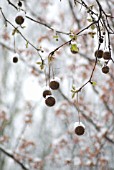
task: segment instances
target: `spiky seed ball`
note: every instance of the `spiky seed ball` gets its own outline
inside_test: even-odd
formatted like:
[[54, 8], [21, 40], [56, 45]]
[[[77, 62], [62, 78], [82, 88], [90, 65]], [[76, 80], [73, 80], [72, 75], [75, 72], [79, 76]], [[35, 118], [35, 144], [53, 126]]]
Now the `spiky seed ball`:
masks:
[[13, 57], [13, 63], [17, 63], [18, 62], [18, 58], [17, 57]]
[[22, 12], [18, 12], [16, 16], [15, 21], [18, 25], [22, 25], [23, 24], [25, 19], [25, 15], [24, 12], [20, 11]]
[[80, 125], [75, 128], [75, 133], [78, 135], [83, 135], [85, 130], [83, 126]]
[[22, 7], [22, 2], [20, 0], [18, 3], [19, 8], [20, 7]]
[[45, 99], [47, 95], [51, 95], [52, 94], [50, 90], [46, 89], [43, 91], [43, 96]]
[[50, 81], [49, 85], [52, 90], [57, 90], [59, 88], [60, 84], [60, 79], [56, 77]]
[[102, 68], [102, 72], [105, 74], [107, 74], [109, 71], [109, 67], [107, 66], [103, 66]]
[[13, 56], [13, 63], [17, 63], [18, 61], [19, 56], [18, 53], [15, 53]]
[[18, 16], [15, 18], [15, 22], [19, 25], [22, 25], [24, 22], [24, 18], [22, 16]]
[[99, 39], [100, 44], [101, 43], [103, 43], [103, 38], [101, 36]]
[[107, 51], [103, 53], [103, 58], [106, 60], [110, 60], [111, 58], [111, 52]]
[[52, 90], [57, 90], [59, 87], [59, 82], [58, 82], [54, 80], [52, 81], [51, 81], [49, 85]]
[[83, 123], [81, 122], [75, 122], [74, 127], [75, 134], [76, 134], [80, 136], [84, 134], [85, 132], [85, 127]]
[[56, 102], [55, 98], [51, 95], [50, 96], [46, 96], [45, 103], [46, 105], [50, 107], [54, 106]]
[[100, 58], [102, 58], [103, 54], [103, 50], [96, 50], [95, 53], [95, 57]]

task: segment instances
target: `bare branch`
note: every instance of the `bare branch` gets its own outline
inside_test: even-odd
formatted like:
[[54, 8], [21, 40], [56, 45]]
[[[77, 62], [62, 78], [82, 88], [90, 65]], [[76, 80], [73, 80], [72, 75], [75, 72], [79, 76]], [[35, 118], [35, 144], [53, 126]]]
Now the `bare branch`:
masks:
[[25, 166], [25, 165], [15, 158], [13, 154], [12, 154], [8, 151], [2, 147], [0, 145], [0, 151], [10, 158], [14, 160], [18, 165], [20, 165], [23, 170], [29, 170], [29, 168]]

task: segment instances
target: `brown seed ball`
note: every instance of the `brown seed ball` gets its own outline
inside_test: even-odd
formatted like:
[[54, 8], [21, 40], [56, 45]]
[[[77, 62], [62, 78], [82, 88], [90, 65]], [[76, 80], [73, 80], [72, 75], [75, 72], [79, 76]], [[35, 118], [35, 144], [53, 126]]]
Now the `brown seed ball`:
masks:
[[18, 58], [17, 57], [13, 57], [13, 63], [17, 63], [18, 62]]
[[55, 98], [52, 96], [47, 96], [45, 102], [46, 105], [50, 107], [54, 106], [56, 101], [55, 102]]
[[83, 135], [85, 131], [84, 127], [80, 125], [75, 128], [75, 133], [80, 136], [81, 135]]
[[103, 51], [101, 50], [96, 50], [95, 53], [95, 57], [100, 58], [102, 58], [103, 54]]
[[17, 16], [15, 19], [15, 21], [18, 25], [22, 25], [24, 22], [24, 17], [20, 15], [21, 16]]
[[103, 53], [103, 57], [106, 61], [107, 60], [111, 59], [111, 53], [108, 51], [107, 51]]
[[43, 93], [43, 95], [44, 99], [47, 95], [51, 95], [52, 94], [50, 90], [44, 90]]
[[55, 77], [57, 78], [52, 79], [49, 84], [50, 88], [53, 90], [57, 90], [58, 89], [60, 85], [59, 80], [60, 82], [59, 78]]
[[19, 8], [20, 7], [22, 7], [22, 2], [20, 0], [18, 3]]
[[99, 38], [99, 42], [102, 43], [103, 43], [103, 38], [101, 38], [103, 37]]
[[75, 134], [79, 135], [79, 136], [83, 135], [85, 131], [85, 127], [82, 122], [75, 122], [74, 127]]
[[57, 90], [59, 87], [59, 83], [55, 81], [51, 81], [49, 85], [52, 90]]
[[105, 74], [107, 74], [109, 71], [109, 67], [107, 66], [105, 66], [102, 68], [102, 72]]

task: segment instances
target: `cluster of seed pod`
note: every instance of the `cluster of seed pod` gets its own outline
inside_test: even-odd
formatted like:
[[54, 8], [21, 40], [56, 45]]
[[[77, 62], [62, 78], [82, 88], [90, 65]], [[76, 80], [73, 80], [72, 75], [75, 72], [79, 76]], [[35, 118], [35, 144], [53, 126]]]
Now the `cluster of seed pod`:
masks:
[[52, 79], [49, 84], [49, 87], [46, 87], [44, 91], [43, 92], [43, 96], [45, 99], [45, 104], [50, 107], [54, 106], [56, 102], [55, 98], [52, 94], [51, 90], [55, 90], [59, 89], [60, 85], [60, 79], [57, 77], [56, 77]]
[[108, 51], [103, 52], [103, 50], [96, 50], [95, 53], [95, 57], [97, 57], [99, 59], [103, 58], [106, 62], [105, 61], [105, 65], [102, 67], [102, 71], [105, 75], [106, 74], [109, 72], [109, 66], [106, 64], [108, 63], [107, 60], [108, 62], [111, 58], [111, 53], [112, 52]]

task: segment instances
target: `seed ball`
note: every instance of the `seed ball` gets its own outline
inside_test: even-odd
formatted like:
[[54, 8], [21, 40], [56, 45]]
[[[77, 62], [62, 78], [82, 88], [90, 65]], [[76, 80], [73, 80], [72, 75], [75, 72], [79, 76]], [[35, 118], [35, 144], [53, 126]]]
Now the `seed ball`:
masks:
[[50, 88], [53, 90], [57, 90], [59, 88], [60, 84], [60, 79], [56, 77], [57, 78], [52, 79], [49, 84]]
[[18, 62], [18, 58], [17, 57], [13, 57], [13, 63], [17, 63]]
[[24, 18], [22, 16], [18, 16], [15, 18], [15, 22], [19, 25], [22, 25], [24, 21]]
[[103, 37], [99, 38], [99, 42], [102, 43], [103, 43], [103, 38], [101, 38]]
[[56, 101], [54, 97], [51, 95], [50, 96], [46, 96], [45, 103], [46, 105], [50, 107], [54, 106]]
[[107, 51], [103, 53], [103, 58], [106, 60], [110, 60], [111, 58], [111, 52]]
[[83, 135], [85, 132], [85, 127], [82, 122], [75, 122], [74, 127], [75, 134], [77, 134], [79, 136]]
[[96, 50], [95, 53], [95, 57], [100, 58], [102, 58], [103, 54], [103, 51], [101, 50]]
[[17, 63], [18, 61], [19, 56], [18, 53], [15, 53], [13, 56], [13, 63]]
[[24, 23], [24, 19], [25, 15], [24, 12], [20, 11], [22, 12], [17, 13], [15, 20], [15, 21], [18, 25], [22, 25]]
[[103, 66], [102, 71], [105, 75], [106, 74], [109, 72], [109, 67], [107, 66]]
[[20, 7], [22, 7], [22, 2], [20, 0], [18, 3], [19, 8]]
[[43, 96], [45, 99], [47, 95], [51, 95], [52, 94], [50, 90], [46, 89], [43, 91]]

